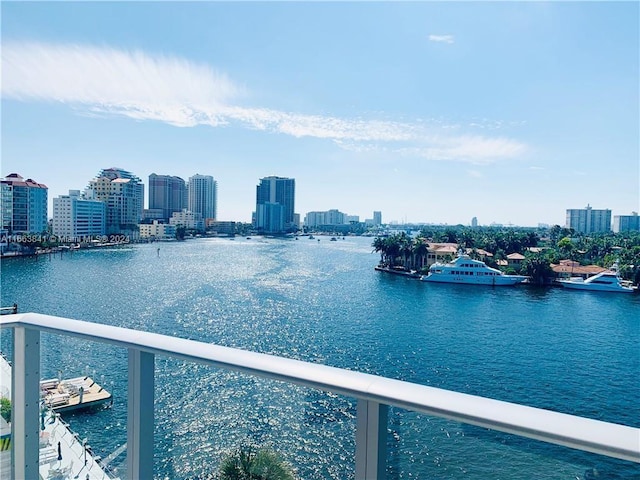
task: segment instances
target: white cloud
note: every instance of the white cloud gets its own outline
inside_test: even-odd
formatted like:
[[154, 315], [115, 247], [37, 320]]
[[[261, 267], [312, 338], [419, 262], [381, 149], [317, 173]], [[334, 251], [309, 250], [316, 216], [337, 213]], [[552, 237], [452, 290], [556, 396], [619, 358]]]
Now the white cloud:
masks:
[[442, 35], [430, 34], [428, 38], [430, 40], [429, 41], [441, 43], [453, 44], [454, 42], [454, 36], [452, 35]]
[[490, 164], [502, 160], [519, 157], [527, 151], [526, 145], [514, 140], [499, 137], [491, 138], [480, 136], [459, 135], [447, 137], [433, 137], [425, 141], [426, 145], [402, 149], [404, 154], [415, 155], [428, 160], [441, 161], [456, 161], [482, 165]]
[[[93, 116], [120, 116], [142, 121], [157, 121], [181, 127], [204, 125], [215, 127], [227, 125], [288, 135], [298, 138], [309, 137], [331, 140], [343, 148], [353, 151], [379, 151], [400, 153], [430, 160], [444, 160], [477, 163], [489, 163], [518, 156], [526, 150], [526, 146], [513, 139], [461, 134], [458, 126], [451, 128], [440, 120], [404, 122], [361, 118], [353, 119], [281, 111], [267, 108], [240, 106], [246, 91], [225, 75], [206, 65], [171, 56], [153, 56], [140, 51], [126, 51], [103, 47], [57, 44], [5, 42], [2, 49], [2, 97], [22, 101], [47, 101], [67, 104], [81, 114]], [[452, 36], [434, 36], [436, 41], [453, 41]]]
[[92, 111], [128, 116], [132, 118], [158, 120], [177, 125], [190, 126], [198, 123], [196, 113], [213, 112], [236, 97], [241, 90], [226, 77], [207, 66], [190, 62], [174, 57], [161, 56], [153, 57], [139, 51], [128, 52], [114, 49], [72, 45], [49, 45], [38, 43], [22, 44], [7, 42], [2, 51], [2, 97], [24, 100], [34, 99], [90, 106]]

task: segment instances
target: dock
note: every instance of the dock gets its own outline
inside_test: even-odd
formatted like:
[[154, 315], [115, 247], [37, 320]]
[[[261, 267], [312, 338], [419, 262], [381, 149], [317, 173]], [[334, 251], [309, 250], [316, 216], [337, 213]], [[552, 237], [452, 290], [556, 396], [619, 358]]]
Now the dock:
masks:
[[[94, 453], [87, 439], [80, 439], [60, 417], [60, 413], [44, 406], [41, 408], [39, 442], [39, 479], [44, 480], [60, 479], [101, 480], [118, 480], [122, 478], [116, 473]], [[11, 478], [12, 463], [11, 452], [11, 424], [0, 416], [0, 478]], [[11, 397], [11, 363], [0, 353], [0, 396]], [[90, 377], [78, 377], [84, 381]]]
[[373, 268], [377, 271], [379, 271], [411, 278], [419, 279], [422, 275], [414, 270], [407, 270], [403, 268], [392, 268], [380, 266], [377, 266]]
[[42, 398], [46, 407], [60, 413], [83, 409], [92, 409], [112, 403], [112, 395], [89, 376], [80, 377], [63, 380], [55, 379], [41, 380], [40, 385]]

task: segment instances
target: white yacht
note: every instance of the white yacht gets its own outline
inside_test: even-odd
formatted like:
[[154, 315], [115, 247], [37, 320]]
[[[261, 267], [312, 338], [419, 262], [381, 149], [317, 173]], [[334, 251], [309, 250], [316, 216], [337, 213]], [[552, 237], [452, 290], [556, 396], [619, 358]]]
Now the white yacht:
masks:
[[605, 271], [586, 279], [586, 280], [579, 277], [566, 280], [559, 280], [559, 283], [564, 287], [573, 289], [608, 292], [613, 292], [632, 293], [637, 289], [628, 283], [621, 279], [616, 270]]
[[482, 261], [471, 259], [469, 255], [459, 253], [457, 258], [453, 261], [445, 264], [439, 263], [434, 263], [429, 269], [428, 275], [423, 275], [420, 280], [427, 282], [455, 283], [500, 286], [514, 285], [523, 282], [527, 277], [519, 275], [507, 275], [497, 269], [489, 267]]

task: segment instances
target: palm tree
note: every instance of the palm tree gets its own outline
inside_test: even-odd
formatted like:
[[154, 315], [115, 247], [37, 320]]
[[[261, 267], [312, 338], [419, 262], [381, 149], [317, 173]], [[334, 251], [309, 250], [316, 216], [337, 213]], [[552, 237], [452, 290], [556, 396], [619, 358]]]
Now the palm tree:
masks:
[[242, 446], [226, 456], [223, 460], [220, 467], [220, 480], [295, 480], [291, 468], [272, 451], [267, 449], [260, 449], [250, 446]]
[[403, 231], [402, 233], [390, 236], [385, 239], [386, 251], [387, 263], [389, 267], [395, 266], [396, 260], [399, 255], [400, 255], [402, 247], [405, 242], [406, 235]]
[[530, 277], [531, 283], [539, 285], [545, 285], [553, 275], [553, 271], [551, 268], [548, 258], [541, 253], [536, 254], [528, 254], [526, 255], [521, 267], [521, 273]]
[[412, 243], [408, 241], [402, 241], [400, 248], [400, 252], [403, 258], [403, 266], [407, 268], [412, 268], [413, 264], [412, 253], [413, 255]]
[[414, 269], [419, 270], [423, 269], [425, 265], [425, 258], [428, 252], [428, 247], [422, 238], [418, 237], [415, 241], [413, 246], [414, 264]]
[[387, 251], [387, 245], [384, 238], [378, 237], [376, 237], [372, 244], [373, 249], [374, 247], [374, 252], [382, 254], [381, 255], [380, 263], [383, 264], [385, 263], [385, 258]]

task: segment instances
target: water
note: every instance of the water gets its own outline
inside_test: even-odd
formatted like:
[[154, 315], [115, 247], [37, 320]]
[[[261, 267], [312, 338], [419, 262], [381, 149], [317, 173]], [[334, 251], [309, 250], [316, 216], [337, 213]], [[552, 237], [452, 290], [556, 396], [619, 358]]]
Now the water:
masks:
[[[207, 239], [65, 253], [63, 257], [2, 261], [1, 304], [18, 303], [21, 312], [31, 311], [161, 333], [361, 371], [408, 381], [640, 427], [640, 296], [607, 294], [528, 287], [501, 288], [432, 284], [375, 272], [378, 255], [373, 253], [370, 238], [280, 240], [256, 238], [250, 239]], [[355, 399], [160, 357], [156, 357], [156, 477], [175, 479], [201, 478], [215, 471], [223, 452], [247, 442], [273, 447], [296, 468], [300, 479], [353, 478]], [[465, 478], [476, 479], [585, 478], [586, 471], [596, 468], [601, 478], [639, 479], [640, 469], [635, 465], [391, 408], [389, 418], [388, 478]], [[126, 350], [52, 335], [42, 335], [43, 377], [79, 375], [88, 371], [114, 392], [114, 407], [94, 414], [76, 414], [67, 421], [104, 458], [126, 440]], [[10, 349], [9, 335], [2, 335], [2, 349]]]

